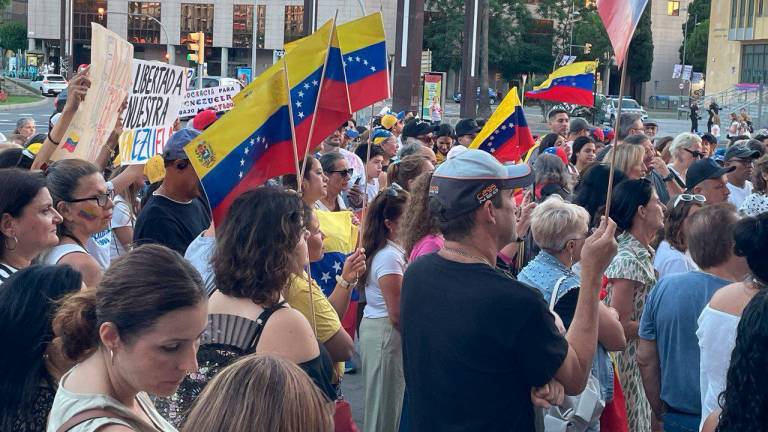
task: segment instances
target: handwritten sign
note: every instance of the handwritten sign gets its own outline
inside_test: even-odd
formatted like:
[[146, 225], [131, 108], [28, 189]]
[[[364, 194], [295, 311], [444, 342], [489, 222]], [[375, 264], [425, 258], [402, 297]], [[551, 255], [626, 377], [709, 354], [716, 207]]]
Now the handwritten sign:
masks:
[[120, 106], [130, 90], [131, 80], [131, 64], [133, 56], [133, 45], [128, 42], [115, 33], [96, 23], [92, 23], [91, 59], [88, 75], [92, 85], [81, 103], [59, 146], [52, 156], [53, 160], [77, 158], [95, 162], [102, 148], [106, 144], [118, 118]]
[[182, 118], [195, 116], [199, 111], [207, 109], [212, 109], [217, 112], [222, 112], [231, 110], [234, 105], [232, 97], [240, 91], [239, 86], [233, 85], [226, 85], [209, 88], [197, 89], [188, 91], [182, 107], [178, 116]]
[[120, 138], [120, 158], [123, 164], [145, 164], [152, 156], [162, 153], [165, 144], [173, 132], [173, 125], [183, 104], [192, 73], [191, 69], [159, 62], [133, 59], [132, 68], [132, 85], [127, 107], [123, 115], [124, 123], [124, 131]]

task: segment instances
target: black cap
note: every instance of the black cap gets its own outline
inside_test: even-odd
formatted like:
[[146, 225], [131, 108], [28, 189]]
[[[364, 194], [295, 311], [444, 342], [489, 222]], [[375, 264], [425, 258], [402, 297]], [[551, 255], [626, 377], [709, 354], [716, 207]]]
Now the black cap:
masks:
[[439, 125], [435, 133], [435, 137], [453, 137], [454, 135], [454, 131], [453, 127], [449, 124], [445, 123]]
[[746, 143], [740, 143], [732, 145], [726, 150], [724, 160], [728, 161], [735, 158], [742, 159], [755, 159], [761, 156], [758, 150], [753, 149]]
[[415, 138], [419, 136], [426, 135], [435, 131], [436, 127], [429, 123], [425, 121], [419, 120], [414, 120], [405, 124], [402, 131], [402, 138], [406, 138], [411, 137]]
[[456, 125], [455, 129], [457, 138], [464, 135], [469, 135], [474, 133], [478, 133], [482, 128], [480, 127], [475, 119], [461, 119]]
[[686, 173], [686, 186], [689, 191], [693, 189], [698, 184], [706, 180], [719, 178], [723, 175], [733, 171], [737, 168], [734, 166], [727, 168], [721, 167], [716, 161], [710, 158], [695, 161], [688, 169]]

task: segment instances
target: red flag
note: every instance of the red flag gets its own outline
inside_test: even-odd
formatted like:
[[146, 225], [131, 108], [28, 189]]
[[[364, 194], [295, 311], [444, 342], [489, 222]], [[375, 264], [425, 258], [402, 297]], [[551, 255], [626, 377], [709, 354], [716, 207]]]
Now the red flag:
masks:
[[597, 0], [597, 9], [613, 47], [617, 63], [621, 67], [626, 57], [632, 37], [642, 14], [649, 0]]

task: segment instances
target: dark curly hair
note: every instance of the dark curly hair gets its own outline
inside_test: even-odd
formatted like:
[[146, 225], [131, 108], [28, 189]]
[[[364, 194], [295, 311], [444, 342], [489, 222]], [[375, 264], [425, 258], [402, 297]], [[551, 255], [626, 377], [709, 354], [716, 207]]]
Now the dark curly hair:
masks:
[[765, 360], [768, 355], [766, 348], [768, 344], [768, 290], [763, 289], [756, 294], [746, 307], [738, 324], [735, 346], [732, 352], [730, 366], [727, 373], [726, 390], [719, 396], [719, 403], [722, 409], [719, 424], [716, 431], [725, 432], [757, 431], [764, 430], [768, 422], [768, 370], [765, 366]]
[[673, 205], [677, 198], [677, 194], [666, 203], [666, 208], [664, 222], [664, 229], [660, 232], [660, 236], [659, 240], [667, 240], [674, 249], [680, 252], [685, 252], [688, 248], [687, 240], [685, 232], [683, 228], [686, 220], [690, 214], [692, 208], [696, 207], [701, 208], [702, 204], [696, 201], [679, 202], [677, 206]]
[[221, 227], [217, 231], [217, 240], [216, 251], [212, 260], [218, 290], [229, 296], [249, 299], [259, 305], [270, 306], [278, 302], [282, 291], [286, 286], [293, 271], [294, 252], [304, 228], [305, 211], [303, 202], [297, 193], [273, 186], [267, 186], [243, 193], [234, 201]]
[[400, 223], [400, 239], [405, 252], [405, 258], [408, 259], [416, 243], [426, 236], [432, 234], [432, 235], [440, 233], [434, 222], [429, 209], [429, 190], [432, 177], [432, 172], [425, 172], [416, 178], [411, 185], [411, 191], [408, 205], [403, 214]]

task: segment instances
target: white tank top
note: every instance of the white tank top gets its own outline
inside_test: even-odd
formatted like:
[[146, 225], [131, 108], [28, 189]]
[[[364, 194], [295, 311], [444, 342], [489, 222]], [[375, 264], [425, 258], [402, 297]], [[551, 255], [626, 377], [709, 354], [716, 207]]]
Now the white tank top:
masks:
[[43, 256], [42, 260], [45, 264], [56, 265], [65, 255], [76, 252], [88, 253], [84, 248], [77, 244], [60, 244], [52, 248]]

